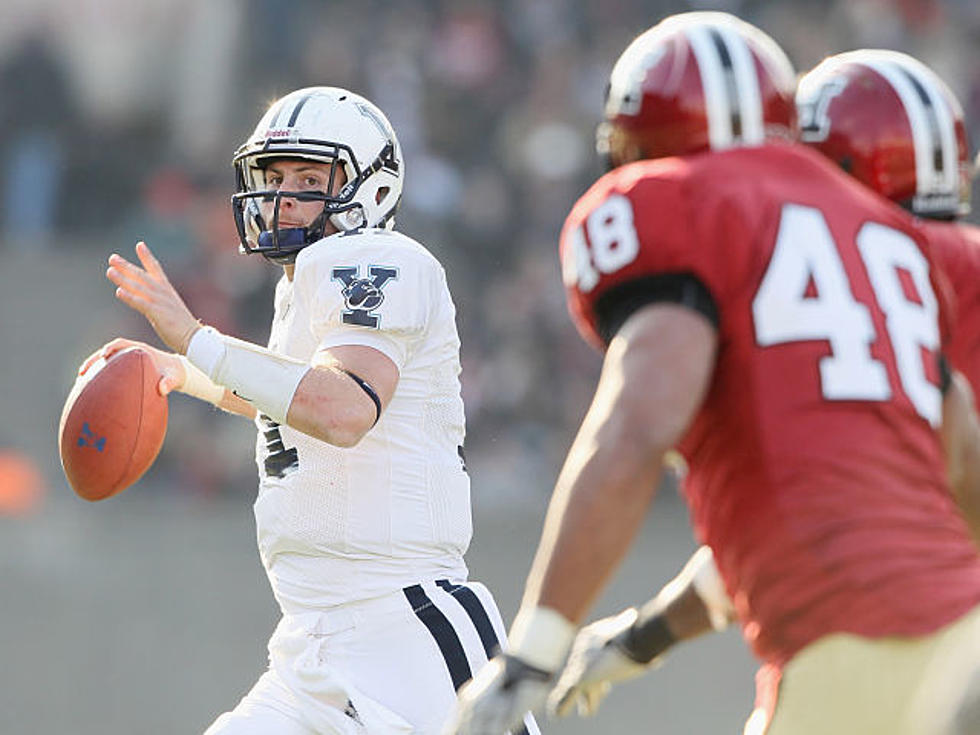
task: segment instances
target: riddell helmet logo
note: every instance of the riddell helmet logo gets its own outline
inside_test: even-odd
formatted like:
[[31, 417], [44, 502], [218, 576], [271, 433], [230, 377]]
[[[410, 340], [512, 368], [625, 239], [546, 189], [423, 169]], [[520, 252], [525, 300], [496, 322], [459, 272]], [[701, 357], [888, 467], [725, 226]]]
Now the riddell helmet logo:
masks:
[[292, 128], [284, 128], [280, 129], [268, 129], [265, 134], [266, 139], [273, 138], [287, 138], [295, 136], [295, 130]]

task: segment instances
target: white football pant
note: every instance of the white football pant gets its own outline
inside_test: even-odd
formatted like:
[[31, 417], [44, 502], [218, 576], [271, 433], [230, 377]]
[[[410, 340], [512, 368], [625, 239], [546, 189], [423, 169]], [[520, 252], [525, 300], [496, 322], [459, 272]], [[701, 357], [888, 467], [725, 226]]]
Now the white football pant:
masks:
[[[342, 605], [328, 611], [284, 615], [269, 643], [270, 667], [233, 711], [221, 715], [204, 735], [213, 735], [439, 735], [455, 704], [456, 691], [497, 651], [506, 634], [497, 606], [488, 589], [479, 583], [456, 584], [441, 580], [415, 585], [379, 598]], [[531, 715], [525, 717], [525, 727], [512, 735], [541, 735]]]

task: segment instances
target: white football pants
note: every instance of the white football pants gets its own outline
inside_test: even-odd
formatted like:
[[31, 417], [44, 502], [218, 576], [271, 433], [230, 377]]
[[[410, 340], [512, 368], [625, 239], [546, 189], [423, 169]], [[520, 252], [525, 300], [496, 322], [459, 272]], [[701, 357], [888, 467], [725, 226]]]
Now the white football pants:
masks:
[[[269, 643], [270, 667], [233, 711], [221, 715], [204, 735], [439, 735], [455, 702], [456, 691], [496, 652], [506, 635], [499, 611], [488, 588], [479, 583], [456, 584], [441, 580], [414, 585], [384, 597], [343, 605], [328, 611], [284, 615]], [[525, 726], [512, 735], [541, 735], [531, 715], [525, 717]]]

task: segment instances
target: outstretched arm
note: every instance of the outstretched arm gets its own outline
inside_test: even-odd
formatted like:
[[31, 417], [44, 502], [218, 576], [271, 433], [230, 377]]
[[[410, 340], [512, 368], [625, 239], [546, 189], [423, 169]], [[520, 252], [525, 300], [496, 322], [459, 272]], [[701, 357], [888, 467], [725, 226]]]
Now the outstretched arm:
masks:
[[[688, 562], [683, 571], [638, 610], [631, 608], [591, 624], [579, 632], [558, 684], [549, 697], [549, 710], [560, 716], [566, 715], [576, 707], [580, 715], [592, 715], [613, 684], [639, 676], [660, 662], [664, 653], [677, 642], [691, 639], [713, 630], [722, 630], [734, 617], [734, 610], [715, 567], [710, 549], [702, 546]], [[948, 471], [953, 491], [975, 538], [980, 542], [980, 427], [970, 386], [961, 374], [955, 372], [945, 397], [942, 434], [946, 448]]]
[[370, 430], [392, 397], [399, 377], [396, 365], [380, 351], [361, 346], [341, 346], [317, 353], [311, 365], [254, 344], [225, 336], [210, 328], [204, 329], [184, 303], [159, 263], [144, 242], [135, 246], [140, 265], [133, 264], [115, 253], [110, 258], [107, 276], [117, 287], [116, 296], [147, 319], [163, 342], [178, 355], [185, 355], [214, 384], [228, 389], [233, 396], [224, 395], [219, 405], [242, 408], [241, 401], [271, 418], [328, 443], [340, 446], [353, 446]]
[[537, 606], [554, 610], [571, 622], [580, 621], [629, 547], [644, 518], [649, 503], [659, 483], [665, 453], [679, 441], [703, 401], [713, 368], [716, 337], [714, 326], [700, 314], [680, 305], [660, 303], [645, 307], [629, 319], [609, 347], [594, 401], [574, 442], [556, 486], [539, 547], [525, 591], [521, 612], [528, 613]]
[[[690, 559], [682, 572], [639, 609], [631, 608], [591, 624], [579, 632], [557, 686], [549, 697], [549, 710], [562, 717], [577, 708], [579, 715], [593, 715], [613, 684], [636, 677], [657, 665], [665, 652], [677, 642], [691, 639], [713, 630], [722, 630], [734, 617], [734, 609], [726, 593], [708, 547], [701, 547]], [[948, 471], [953, 492], [976, 540], [980, 541], [980, 427], [970, 386], [961, 374], [955, 372], [945, 397], [942, 433], [947, 455]]]
[[[659, 482], [665, 453], [679, 441], [703, 401], [713, 369], [717, 338], [715, 328], [704, 316], [686, 307], [668, 303], [656, 303], [642, 308], [628, 319], [608, 348], [595, 397], [558, 479], [520, 610], [511, 630], [509, 657], [495, 659], [461, 691], [456, 715], [448, 733], [489, 733], [501, 723], [504, 731], [516, 722], [527, 708], [541, 705], [550, 686], [550, 678], [563, 661], [574, 636], [574, 630], [630, 546]], [[521, 680], [533, 682], [522, 688]]]
[[583, 628], [577, 636], [559, 682], [549, 697], [549, 711], [564, 717], [575, 707], [582, 716], [593, 715], [612, 684], [634, 678], [660, 663], [664, 653], [677, 642], [694, 638], [710, 631], [723, 629], [734, 618], [734, 611], [714, 562], [710, 547], [703, 546], [694, 553], [680, 573], [639, 609], [629, 608], [615, 616], [604, 618]]
[[126, 349], [136, 347], [146, 351], [150, 355], [159, 374], [158, 390], [161, 395], [165, 396], [174, 391], [182, 392], [210, 403], [225, 411], [254, 419], [256, 412], [252, 405], [236, 396], [230, 391], [213, 383], [209, 378], [179, 355], [161, 350], [145, 343], [124, 338], [116, 338], [106, 344], [87, 358], [78, 369], [78, 374], [83, 375], [100, 359], [108, 359], [114, 354]]

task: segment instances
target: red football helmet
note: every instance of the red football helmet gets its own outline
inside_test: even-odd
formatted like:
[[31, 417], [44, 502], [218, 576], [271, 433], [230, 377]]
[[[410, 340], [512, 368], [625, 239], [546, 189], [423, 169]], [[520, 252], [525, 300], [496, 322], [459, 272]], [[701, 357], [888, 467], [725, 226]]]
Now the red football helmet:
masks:
[[670, 16], [635, 39], [620, 56], [611, 74], [606, 98], [605, 119], [597, 131], [597, 148], [612, 167], [634, 160], [688, 154], [713, 149], [762, 144], [768, 137], [796, 138], [796, 114], [793, 97], [796, 81], [792, 64], [779, 46], [761, 30], [725, 12], [693, 12]]
[[924, 64], [905, 54], [884, 50], [859, 50], [828, 57], [800, 80], [797, 96], [802, 141], [819, 150], [873, 190], [923, 217], [953, 218], [969, 212], [971, 173], [966, 130], [961, 105], [946, 84]]

